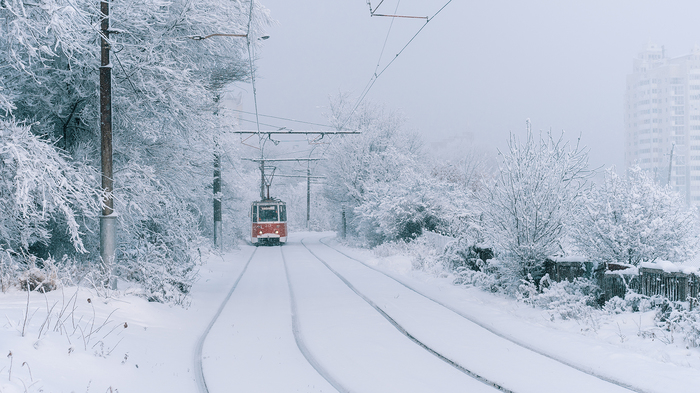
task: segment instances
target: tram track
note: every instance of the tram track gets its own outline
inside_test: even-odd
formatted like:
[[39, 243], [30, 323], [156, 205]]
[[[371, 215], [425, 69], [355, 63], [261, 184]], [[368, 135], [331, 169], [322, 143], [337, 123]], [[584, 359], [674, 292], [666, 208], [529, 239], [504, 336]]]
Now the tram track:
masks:
[[486, 378], [464, 367], [435, 350], [410, 333], [407, 329], [393, 318], [368, 297], [361, 292], [354, 286], [343, 276], [334, 269], [324, 260], [315, 253], [304, 243], [302, 238], [301, 243], [306, 249], [310, 253], [357, 295], [367, 303], [402, 334], [415, 344], [422, 348], [435, 357], [468, 376], [482, 383], [499, 391], [509, 393], [516, 393], [504, 387], [496, 382]]
[[289, 291], [292, 323], [292, 330], [297, 346], [304, 357], [307, 361], [318, 373], [323, 378], [340, 393], [348, 393], [351, 391], [345, 387], [330, 374], [313, 356], [307, 347], [304, 340], [299, 327], [297, 304], [293, 288], [290, 277], [286, 259], [283, 248], [280, 246], [280, 252], [282, 256], [287, 283]]
[[[401, 334], [401, 325], [386, 315], [377, 315], [377, 308], [351, 288], [327, 267], [303, 244], [297, 241], [288, 243], [282, 251], [285, 256], [285, 268], [294, 304], [295, 331], [302, 340], [301, 351], [313, 354], [306, 359], [320, 367], [319, 371], [340, 392], [428, 391], [513, 392], [484, 379], [474, 378], [474, 374], [456, 364], [448, 364], [448, 359], [415, 338], [407, 340], [406, 334]], [[302, 334], [308, 341], [304, 344]]]
[[[632, 392], [641, 393], [649, 393], [647, 391], [574, 364], [563, 359], [540, 350], [528, 344], [512, 338], [450, 306], [439, 300], [424, 294], [407, 284], [394, 277], [375, 268], [362, 261], [347, 254], [327, 244], [323, 239], [319, 239], [320, 243], [332, 250], [391, 280], [411, 292], [455, 314], [469, 322], [474, 324], [492, 334], [526, 350], [556, 362], [562, 365], [607, 383]], [[302, 239], [301, 243], [310, 253], [360, 297], [373, 307], [377, 312], [385, 318], [403, 334], [412, 341], [429, 352], [462, 372], [502, 391], [512, 391], [503, 387], [498, 383], [469, 370], [458, 362], [443, 355], [426, 345], [412, 334], [392, 316], [359, 290], [345, 277], [306, 245]]]
[[[344, 393], [349, 391], [336, 382], [311, 355], [304, 344], [296, 317], [296, 302], [286, 274], [286, 261], [282, 247], [279, 252], [272, 247], [259, 248], [255, 247], [238, 276], [206, 328], [198, 339], [195, 351], [195, 379], [200, 393], [231, 391], [230, 385], [221, 382], [233, 377], [239, 385], [234, 391], [279, 391], [281, 387], [312, 392], [328, 392], [332, 390]], [[221, 375], [221, 367], [207, 368], [222, 362], [234, 372]], [[209, 376], [209, 381], [205, 376], [205, 368]], [[204, 362], [205, 350], [208, 361]]]
[[204, 343], [211, 330], [229, 301], [246, 271], [256, 253], [257, 248], [253, 250], [244, 267], [219, 307], [217, 311], [198, 340], [195, 348], [194, 359], [195, 365], [194, 369], [195, 373], [195, 379], [200, 392], [201, 393], [209, 393], [204, 375], [202, 351], [203, 349]]
[[[468, 344], [438, 331], [426, 330], [426, 324], [415, 321], [448, 321], [439, 319], [432, 319], [432, 315], [456, 314], [451, 320], [460, 318], [524, 350], [535, 354], [587, 375], [583, 380], [592, 377], [609, 384], [607, 389], [582, 391], [626, 391], [645, 392], [607, 379], [518, 342], [440, 301], [422, 293], [409, 285], [318, 239], [321, 245], [307, 245], [303, 239], [295, 245], [289, 244], [278, 251], [270, 249], [262, 254], [253, 251], [207, 327], [197, 341], [195, 352], [195, 379], [200, 393], [210, 393], [205, 377], [202, 353], [205, 341], [215, 325], [221, 330], [222, 326], [216, 324], [229, 303], [236, 303], [238, 310], [250, 300], [251, 286], [262, 282], [282, 292], [288, 292], [288, 297], [275, 293], [278, 307], [280, 301], [289, 305], [283, 308], [291, 311], [286, 323], [279, 321], [275, 326], [284, 327], [287, 353], [297, 352], [297, 364], [307, 363], [308, 372], [316, 375], [307, 380], [317, 380], [327, 387], [323, 391], [334, 389], [341, 392], [377, 390], [374, 385], [358, 385], [356, 381], [378, 371], [340, 367], [337, 358], [372, 359], [375, 346], [397, 349], [385, 353], [387, 359], [410, 363], [419, 359], [422, 364], [432, 358], [433, 366], [452, 372], [455, 381], [472, 381], [468, 385], [505, 392], [533, 392], [532, 384], [519, 384], [517, 379], [509, 378], [508, 374], [520, 372], [506, 366], [503, 373], [496, 367], [479, 365], [482, 356], [504, 359], [502, 348], [492, 353], [490, 347]], [[411, 375], [409, 371], [393, 365], [393, 378]], [[356, 326], [356, 316], [377, 320], [370, 326], [366, 321]], [[379, 287], [391, 286], [397, 298], [388, 297], [385, 289], [375, 290]], [[354, 266], [332, 256], [335, 252], [358, 264]], [[411, 342], [401, 345], [397, 340], [404, 340], [391, 331], [397, 331]], [[375, 331], [377, 325], [378, 321], [383, 321], [382, 333]], [[270, 281], [264, 277], [273, 272], [278, 279]], [[224, 319], [229, 322], [232, 309], [227, 309]], [[522, 378], [538, 379], [520, 371]], [[358, 329], [365, 331], [361, 334], [347, 334]], [[319, 301], [318, 294], [328, 297]]]

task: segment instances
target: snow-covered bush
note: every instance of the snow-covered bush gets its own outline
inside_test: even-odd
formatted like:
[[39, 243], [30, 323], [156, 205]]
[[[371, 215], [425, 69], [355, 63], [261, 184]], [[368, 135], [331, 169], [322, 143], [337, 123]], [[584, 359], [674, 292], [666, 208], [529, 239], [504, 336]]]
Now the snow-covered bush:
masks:
[[490, 248], [482, 244], [475, 244], [471, 242], [465, 237], [462, 237], [446, 245], [442, 253], [441, 258], [446, 268], [452, 270], [463, 269], [461, 268], [477, 271], [483, 271], [487, 261], [494, 257], [493, 252]]
[[498, 275], [493, 266], [497, 266], [497, 264], [492, 264], [496, 260], [490, 260], [490, 263], [483, 265], [480, 270], [475, 270], [465, 267], [459, 267], [455, 269], [453, 273], [455, 277], [453, 282], [455, 285], [474, 286], [488, 292], [502, 292], [502, 283]]
[[523, 280], [517, 292], [517, 298], [527, 304], [547, 310], [552, 320], [558, 319], [565, 320], [571, 319], [580, 320], [590, 319], [593, 308], [597, 307], [601, 289], [591, 280], [583, 278], [576, 278], [572, 283], [566, 280], [559, 282], [551, 281], [547, 274], [540, 281], [537, 286], [533, 279]]
[[523, 143], [513, 135], [509, 142], [509, 149], [500, 155], [501, 161], [495, 182], [479, 194], [482, 203], [484, 234], [488, 243], [492, 245], [501, 263], [502, 274], [515, 286], [529, 275], [539, 279], [544, 275], [543, 263], [547, 257], [561, 250], [561, 243], [574, 218], [574, 206], [580, 197], [590, 174], [587, 168], [587, 151], [577, 145], [572, 148], [563, 140], [563, 134], [556, 140], [549, 134], [536, 138], [529, 129]]
[[591, 191], [583, 201], [578, 223], [572, 235], [576, 246], [593, 261], [602, 262], [615, 262], [636, 265], [643, 261], [652, 262], [659, 259], [665, 260], [686, 261], [697, 253], [698, 239], [698, 218], [695, 210], [687, 208], [682, 198], [669, 187], [661, 187], [639, 167], [628, 169], [626, 177], [619, 177], [612, 168], [606, 171], [604, 183]]
[[610, 314], [618, 314], [628, 312], [645, 312], [650, 310], [667, 301], [667, 300], [658, 295], [650, 296], [652, 297], [638, 294], [633, 291], [627, 291], [623, 299], [616, 296], [608, 300], [603, 307], [604, 311]]
[[700, 313], [697, 309], [692, 311], [687, 309], [675, 309], [668, 318], [668, 320], [675, 324], [676, 328], [682, 335], [684, 340], [689, 346], [696, 347], [700, 347]]

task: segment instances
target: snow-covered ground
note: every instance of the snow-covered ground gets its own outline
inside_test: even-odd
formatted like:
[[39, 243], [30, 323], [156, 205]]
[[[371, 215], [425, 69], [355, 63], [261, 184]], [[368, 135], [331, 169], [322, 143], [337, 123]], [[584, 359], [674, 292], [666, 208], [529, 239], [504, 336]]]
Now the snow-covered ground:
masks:
[[[681, 338], [654, 325], [653, 312], [615, 315], [595, 314], [588, 320], [554, 320], [549, 313], [498, 295], [452, 285], [448, 278], [437, 278], [411, 269], [409, 257], [377, 258], [371, 251], [346, 248], [329, 239], [332, 234], [298, 233], [284, 247], [245, 247], [222, 256], [211, 256], [202, 268], [188, 308], [151, 303], [127, 293], [112, 294], [108, 299], [88, 288], [67, 288], [45, 294], [30, 293], [14, 290], [0, 295], [0, 312], [6, 316], [0, 332], [0, 392], [155, 392], [201, 392], [196, 370], [200, 362], [209, 392], [251, 391], [274, 392], [292, 391], [311, 392], [353, 391], [362, 392], [494, 391], [493, 383], [513, 392], [581, 392], [628, 391], [619, 385], [641, 392], [696, 392], [700, 383], [700, 350], [686, 347]], [[319, 239], [389, 275], [392, 279], [322, 244]], [[195, 359], [202, 338], [202, 359]], [[215, 323], [207, 330], [219, 310]]]

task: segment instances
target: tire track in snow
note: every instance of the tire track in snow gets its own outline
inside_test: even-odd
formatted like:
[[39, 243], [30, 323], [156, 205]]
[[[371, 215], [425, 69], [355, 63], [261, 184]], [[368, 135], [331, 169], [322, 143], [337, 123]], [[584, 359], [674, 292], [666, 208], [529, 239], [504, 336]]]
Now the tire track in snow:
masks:
[[[394, 281], [409, 290], [435, 303], [486, 330], [495, 335], [527, 350], [545, 357], [588, 375], [609, 383], [629, 390], [638, 393], [649, 393], [649, 391], [637, 387], [598, 373], [590, 369], [579, 366], [560, 357], [542, 351], [522, 341], [514, 339], [483, 323], [440, 301], [422, 293], [394, 277], [380, 270], [325, 243], [322, 239], [318, 239], [320, 243], [333, 250]], [[365, 297], [359, 293], [342, 277], [317, 256], [304, 244], [302, 239], [302, 244], [318, 259], [335, 274], [356, 292], [360, 297]], [[374, 305], [371, 305], [384, 316], [385, 313]]]
[[406, 330], [405, 328], [378, 306], [370, 299], [358, 290], [344, 277], [335, 270], [321, 258], [316, 254], [304, 243], [302, 238], [301, 244], [330, 271], [335, 275], [349, 288], [374, 309], [402, 334], [410, 340], [436, 357], [459, 371], [476, 380], [486, 385], [494, 388], [500, 391], [508, 393], [516, 393], [504, 387], [495, 382], [484, 377], [464, 367], [441, 354], [425, 344]]
[[244, 267], [225, 298], [222, 302], [216, 313], [198, 340], [195, 350], [194, 358], [195, 366], [195, 377], [200, 393], [209, 393], [209, 392], [204, 375], [202, 360], [202, 352], [205, 340], [230, 299], [232, 295], [246, 271], [256, 253], [257, 249], [256, 247], [251, 254]]
[[300, 331], [297, 316], [298, 314], [296, 301], [290, 278], [286, 260], [283, 249], [280, 245], [280, 250], [282, 257], [290, 298], [292, 325], [292, 330], [297, 346], [304, 357], [308, 362], [318, 373], [323, 378], [340, 393], [349, 393], [350, 390], [341, 385], [311, 354], [306, 346]]

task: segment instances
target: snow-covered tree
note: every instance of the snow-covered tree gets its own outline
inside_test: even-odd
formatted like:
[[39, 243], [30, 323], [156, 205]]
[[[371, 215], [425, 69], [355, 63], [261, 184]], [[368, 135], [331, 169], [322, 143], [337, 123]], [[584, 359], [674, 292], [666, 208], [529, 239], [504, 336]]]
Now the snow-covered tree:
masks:
[[44, 248], [52, 238], [51, 227], [57, 228], [56, 234], [66, 236], [75, 251], [82, 253], [86, 251], [83, 240], [85, 226], [80, 218], [96, 217], [98, 209], [98, 196], [94, 185], [96, 172], [85, 166], [70, 162], [65, 154], [58, 151], [48, 142], [32, 134], [27, 125], [19, 125], [13, 122], [0, 119], [0, 247], [19, 254], [29, 254], [32, 248]]
[[468, 219], [470, 208], [470, 190], [478, 180], [474, 172], [454, 173], [432, 163], [422, 146], [421, 137], [401, 129], [401, 118], [377, 106], [366, 104], [360, 107], [352, 117], [348, 113], [347, 97], [341, 97], [330, 104], [334, 112], [330, 123], [338, 125], [346, 124], [345, 128], [361, 131], [362, 135], [350, 135], [333, 141], [328, 152], [327, 168], [326, 194], [330, 206], [337, 206], [336, 217], [345, 212], [348, 235], [357, 236], [367, 246], [375, 246], [386, 241], [413, 240], [425, 231], [453, 232], [456, 227], [464, 225]]
[[[113, 130], [115, 205], [120, 221], [120, 255], [130, 263], [140, 254], [143, 261], [161, 259], [190, 266], [193, 260], [183, 251], [211, 225], [201, 217], [211, 217], [211, 192], [214, 139], [228, 119], [214, 115], [223, 87], [229, 83], [249, 78], [247, 40], [254, 48], [271, 18], [258, 1], [178, 0], [110, 0]], [[26, 121], [35, 135], [41, 135], [68, 154], [63, 156], [67, 161], [99, 168], [99, 44], [100, 2], [91, 0], [1, 0], [0, 8], [0, 119]], [[85, 249], [96, 256], [97, 240], [96, 222], [85, 221], [93, 227], [84, 240]], [[138, 247], [150, 250], [151, 256], [132, 252]], [[226, 34], [248, 34], [248, 38], [230, 37]]]
[[529, 129], [523, 142], [511, 134], [507, 152], [500, 154], [499, 172], [493, 184], [480, 194], [483, 216], [484, 232], [489, 243], [495, 248], [504, 274], [509, 280], [516, 282], [531, 275], [535, 278], [543, 276], [543, 264], [546, 257], [560, 251], [560, 244], [574, 218], [574, 206], [582, 195], [590, 173], [587, 168], [587, 151], [578, 145], [571, 147], [563, 139], [563, 134], [556, 140], [550, 133], [536, 137]]
[[345, 128], [360, 131], [361, 135], [350, 135], [333, 141], [326, 155], [333, 158], [327, 161], [327, 177], [325, 195], [338, 210], [334, 212], [337, 218], [344, 212], [349, 235], [358, 235], [368, 245], [373, 246], [385, 241], [401, 238], [410, 239], [427, 227], [434, 227], [429, 207], [424, 204], [424, 196], [415, 193], [422, 193], [424, 184], [415, 179], [426, 174], [420, 138], [401, 129], [401, 119], [397, 114], [388, 112], [384, 108], [368, 104], [363, 105], [351, 116], [345, 105], [347, 97], [341, 97], [330, 104], [334, 114], [331, 121], [334, 125], [347, 119]]
[[669, 187], [661, 187], [646, 173], [637, 166], [628, 170], [625, 177], [618, 176], [612, 168], [606, 171], [603, 183], [592, 190], [582, 202], [577, 225], [573, 235], [576, 246], [591, 259], [598, 262], [613, 262], [637, 265], [642, 261], [669, 260], [680, 262], [686, 261], [697, 253], [698, 239], [698, 219], [696, 210], [687, 207], [681, 197]]

